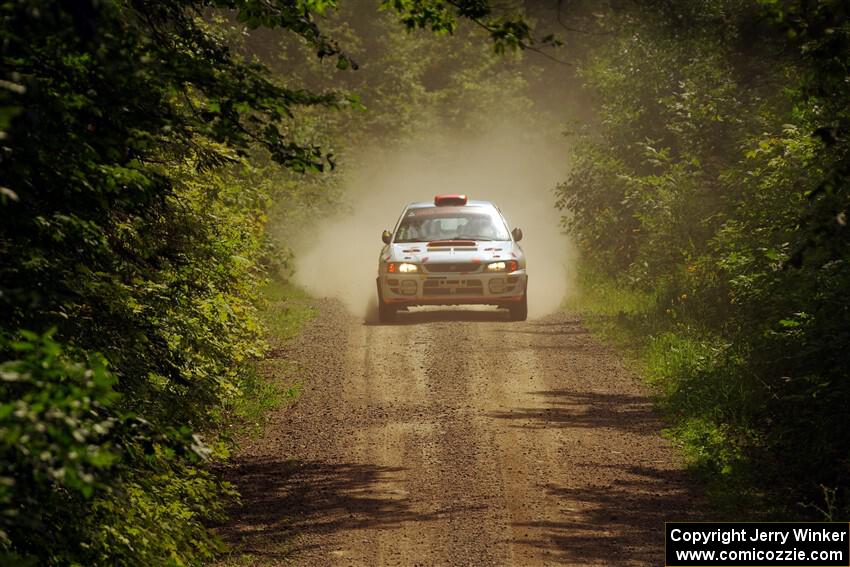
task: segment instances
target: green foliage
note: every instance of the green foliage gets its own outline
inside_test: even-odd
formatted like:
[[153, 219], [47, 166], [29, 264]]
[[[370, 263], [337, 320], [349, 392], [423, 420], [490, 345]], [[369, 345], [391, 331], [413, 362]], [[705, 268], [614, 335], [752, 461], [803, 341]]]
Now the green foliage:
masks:
[[95, 487], [102, 485], [119, 455], [111, 440], [117, 420], [109, 408], [115, 403], [114, 380], [101, 357], [93, 356], [84, 364], [64, 358], [60, 345], [52, 340], [53, 331], [41, 336], [25, 331], [21, 339], [6, 346], [20, 358], [0, 363], [0, 429], [3, 433], [1, 444], [0, 499], [4, 512], [0, 519], [0, 538], [7, 545], [19, 530], [38, 532], [45, 529], [44, 519], [20, 512], [43, 498], [84, 500], [92, 496]]
[[[399, 100], [406, 111], [394, 125], [416, 114], [416, 99], [401, 92], [421, 82], [427, 68], [416, 60], [425, 38], [410, 36], [388, 16], [373, 18], [395, 40], [385, 59], [407, 75], [374, 122], [351, 129], [344, 119], [328, 117], [327, 109], [362, 108], [356, 97], [336, 92], [339, 75], [329, 75], [322, 61], [331, 60], [333, 73], [355, 70], [359, 65], [315, 23], [324, 20], [355, 48], [367, 35], [347, 34], [344, 23], [331, 24], [339, 8], [334, 0], [86, 0], [71, 2], [27, 0], [0, 3], [0, 42], [3, 46], [0, 93], [0, 356], [2, 361], [0, 413], [0, 553], [4, 562], [46, 565], [192, 565], [210, 559], [221, 547], [208, 526], [233, 493], [210, 471], [227, 453], [219, 430], [233, 416], [254, 419], [266, 407], [250, 400], [273, 398], [256, 360], [266, 351], [265, 335], [292, 336], [312, 313], [290, 288], [261, 315], [258, 308], [265, 275], [287, 268], [287, 251], [265, 235], [270, 216], [287, 230], [336, 206], [339, 181], [333, 174], [322, 180], [300, 174], [333, 169], [333, 141], [357, 144], [356, 136], [382, 120], [388, 122]], [[455, 31], [464, 18], [485, 29], [498, 49], [531, 47], [533, 40], [524, 20], [492, 10], [486, 3], [429, 1], [386, 5], [404, 20], [437, 31]], [[291, 60], [270, 72], [245, 30], [288, 31]], [[458, 75], [458, 90], [475, 91], [475, 77]], [[468, 40], [465, 50], [481, 47]]]
[[514, 17], [496, 14], [490, 3], [485, 0], [383, 0], [382, 5], [385, 9], [391, 8], [399, 14], [402, 23], [409, 30], [427, 28], [436, 33], [454, 33], [458, 26], [458, 20], [462, 18], [472, 22], [486, 31], [492, 39], [494, 50], [498, 53], [503, 53], [508, 50], [530, 49], [538, 42], [544, 45], [554, 45], [558, 43], [553, 36], [536, 40], [529, 24], [521, 17]]
[[213, 450], [184, 428], [156, 428], [145, 420], [121, 410], [121, 399], [114, 389], [115, 379], [101, 356], [90, 356], [85, 364], [72, 360], [54, 339], [52, 331], [42, 336], [27, 332], [6, 347], [19, 356], [0, 365], [2, 400], [9, 400], [0, 407], [0, 429], [3, 433], [0, 463], [0, 502], [4, 511], [0, 519], [0, 542], [8, 561], [65, 564], [71, 559], [80, 564], [111, 564], [120, 565], [159, 564], [170, 559], [181, 564], [211, 557], [219, 547], [202, 522], [220, 512], [224, 503], [219, 498], [230, 490], [197, 465], [212, 456]]
[[848, 509], [850, 484], [848, 421], [842, 411], [850, 401], [846, 353], [850, 351], [850, 316], [845, 299], [850, 288], [850, 249], [845, 219], [850, 197], [845, 127], [850, 91], [845, 83], [849, 26], [847, 9], [835, 3], [762, 2], [743, 3], [719, 1], [704, 3], [662, 3], [662, 10], [639, 5], [620, 14], [611, 28], [612, 41], [599, 49], [582, 71], [588, 86], [599, 98], [599, 121], [583, 133], [573, 176], [559, 187], [559, 205], [570, 213], [565, 220], [588, 261], [603, 277], [655, 296], [657, 301], [639, 314], [626, 315], [626, 326], [642, 330], [647, 367], [662, 389], [676, 434], [701, 466], [721, 477], [742, 471], [750, 488], [770, 495], [789, 514], [810, 515], [828, 487], [835, 509]]
[[[227, 400], [238, 396], [252, 361], [263, 352], [263, 329], [256, 307], [265, 249], [263, 233], [272, 193], [267, 185], [243, 185], [254, 168], [243, 160], [259, 151], [292, 170], [321, 169], [327, 161], [316, 145], [289, 137], [284, 125], [297, 105], [337, 105], [345, 98], [280, 87], [262, 67], [241, 61], [199, 13], [215, 6], [233, 8], [249, 23], [290, 29], [323, 55], [340, 55], [311, 22], [308, 3], [83, 2], [67, 4], [32, 1], [2, 4], [3, 114], [0, 245], [0, 351], [3, 357], [3, 494], [4, 505], [2, 550], [7, 556], [42, 564], [194, 565], [212, 556], [220, 546], [206, 526], [223, 508], [230, 492], [209, 469], [227, 453], [217, 442], [205, 446], [199, 435], [213, 436]], [[20, 329], [56, 329], [41, 339]]]

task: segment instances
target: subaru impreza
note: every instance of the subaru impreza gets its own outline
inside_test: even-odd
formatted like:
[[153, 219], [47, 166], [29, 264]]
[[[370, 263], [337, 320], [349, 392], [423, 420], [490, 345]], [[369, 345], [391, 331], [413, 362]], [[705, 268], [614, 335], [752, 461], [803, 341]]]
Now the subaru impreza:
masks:
[[381, 236], [384, 244], [379, 257], [377, 284], [379, 318], [381, 322], [393, 322], [398, 311], [412, 306], [435, 305], [492, 305], [508, 310], [511, 320], [519, 321], [527, 318], [527, 285], [526, 258], [519, 244], [523, 233], [518, 227], [511, 230], [499, 208], [490, 201], [470, 200], [464, 195], [437, 195], [432, 202], [417, 202], [406, 205], [393, 231], [385, 230]]

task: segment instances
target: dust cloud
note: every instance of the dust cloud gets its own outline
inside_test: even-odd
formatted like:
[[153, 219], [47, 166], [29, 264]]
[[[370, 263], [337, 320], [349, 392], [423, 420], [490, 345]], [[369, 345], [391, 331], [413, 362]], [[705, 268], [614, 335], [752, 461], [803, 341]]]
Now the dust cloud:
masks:
[[344, 212], [308, 230], [309, 237], [301, 241], [296, 248], [295, 280], [314, 295], [339, 298], [354, 315], [370, 318], [376, 304], [376, 279], [382, 230], [393, 228], [405, 204], [414, 201], [430, 201], [436, 193], [464, 193], [470, 198], [494, 201], [502, 210], [511, 228], [520, 226], [524, 235], [521, 245], [527, 256], [529, 279], [529, 317], [537, 317], [556, 311], [568, 291], [572, 273], [571, 248], [568, 239], [560, 230], [560, 212], [554, 208], [554, 186], [566, 176], [567, 147], [564, 138], [530, 134], [521, 127], [502, 127], [473, 138], [441, 135], [398, 150], [387, 149], [366, 151], [358, 162], [366, 165], [350, 173], [345, 184], [345, 193], [349, 204]]

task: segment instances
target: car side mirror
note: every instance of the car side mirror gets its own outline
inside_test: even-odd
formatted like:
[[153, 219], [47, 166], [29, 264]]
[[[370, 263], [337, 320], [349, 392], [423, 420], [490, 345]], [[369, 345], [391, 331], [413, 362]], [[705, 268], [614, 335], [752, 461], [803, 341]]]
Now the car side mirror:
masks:
[[523, 237], [523, 233], [521, 229], [519, 228], [514, 228], [511, 232], [512, 235], [515, 241], [521, 241]]
[[382, 240], [385, 244], [389, 244], [391, 241], [391, 234], [388, 230], [384, 230], [382, 234]]

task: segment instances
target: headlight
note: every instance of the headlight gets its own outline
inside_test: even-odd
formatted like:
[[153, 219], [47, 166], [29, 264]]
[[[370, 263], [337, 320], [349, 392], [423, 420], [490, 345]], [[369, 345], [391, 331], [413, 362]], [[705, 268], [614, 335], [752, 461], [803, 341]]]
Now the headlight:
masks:
[[388, 273], [415, 273], [419, 271], [419, 266], [415, 264], [407, 263], [399, 263], [391, 262], [387, 264], [387, 269]]
[[515, 272], [518, 268], [518, 262], [514, 260], [508, 261], [501, 261], [488, 264], [486, 268], [487, 272]]

